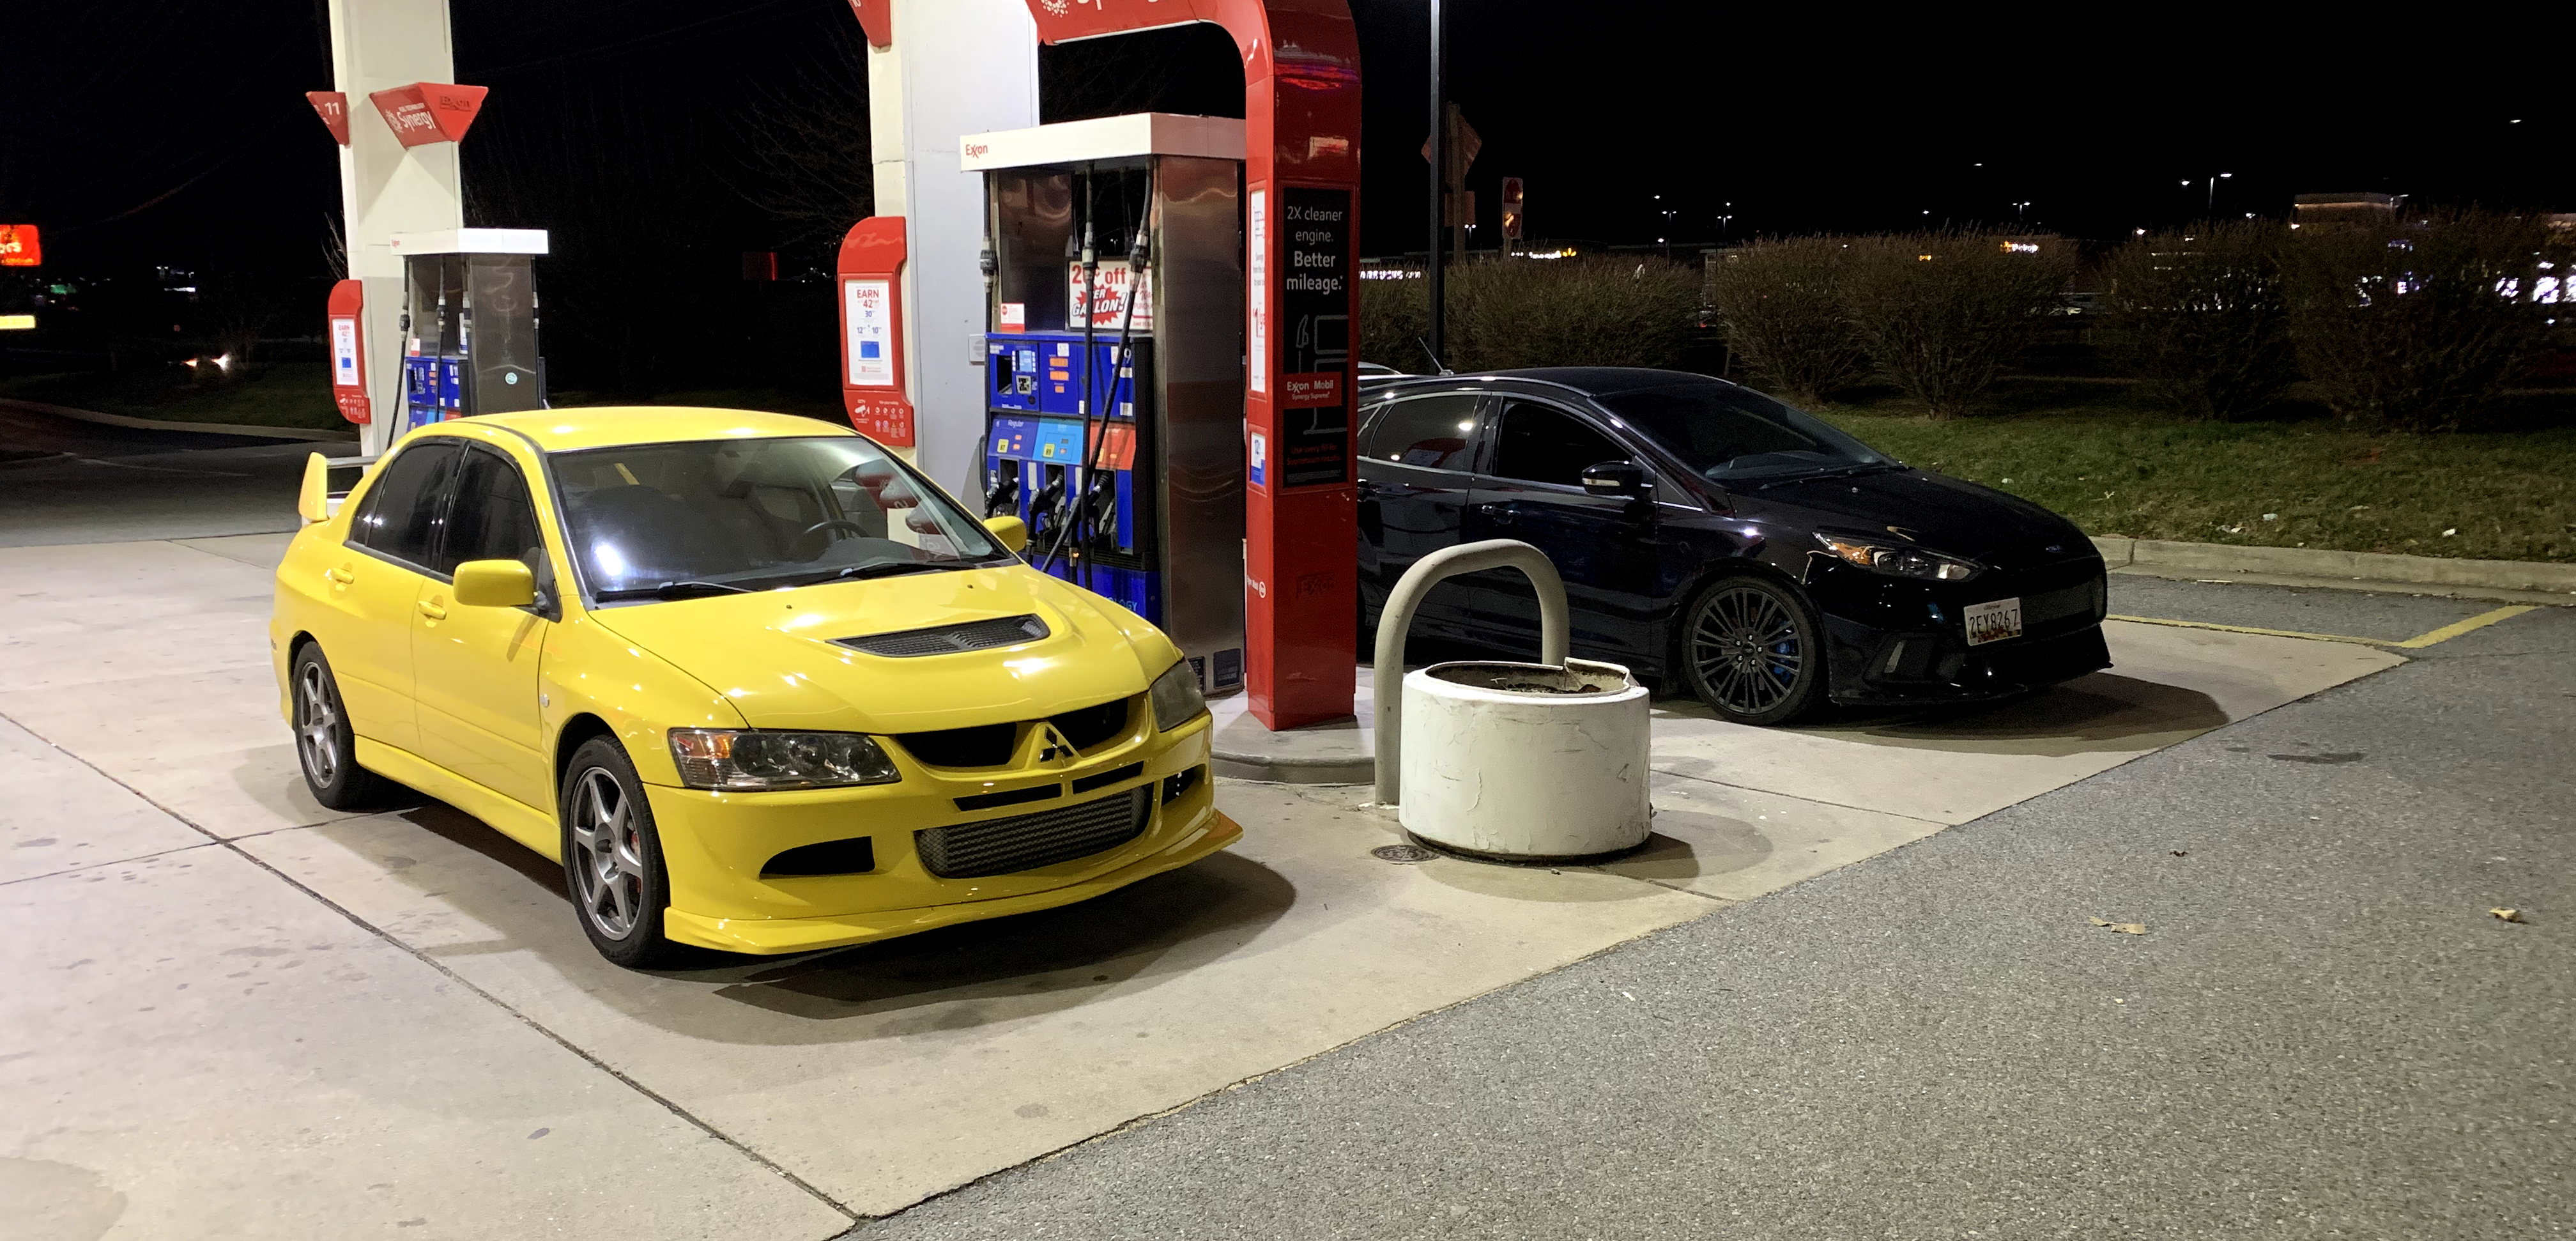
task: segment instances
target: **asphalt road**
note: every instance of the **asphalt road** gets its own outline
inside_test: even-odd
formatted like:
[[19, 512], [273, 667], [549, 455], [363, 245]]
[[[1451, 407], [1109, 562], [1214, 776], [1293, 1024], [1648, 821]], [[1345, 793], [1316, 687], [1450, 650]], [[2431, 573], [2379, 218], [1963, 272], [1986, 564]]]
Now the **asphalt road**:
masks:
[[130, 428], [84, 422], [0, 404], [0, 547], [269, 533], [296, 529], [295, 489], [309, 454], [348, 455], [357, 451], [353, 443], [266, 440], [240, 436]]
[[[2576, 837], [2568, 807], [2576, 732], [2576, 610], [2518, 616], [2417, 653], [2414, 662], [2224, 729], [1995, 815], [1412, 1023], [855, 1230], [858, 1238], [1697, 1238], [2576, 1237]], [[2371, 636], [2407, 637], [2493, 606], [2330, 591], [2163, 583], [2115, 587], [2115, 610]], [[2092, 925], [2142, 922], [2143, 936]]]

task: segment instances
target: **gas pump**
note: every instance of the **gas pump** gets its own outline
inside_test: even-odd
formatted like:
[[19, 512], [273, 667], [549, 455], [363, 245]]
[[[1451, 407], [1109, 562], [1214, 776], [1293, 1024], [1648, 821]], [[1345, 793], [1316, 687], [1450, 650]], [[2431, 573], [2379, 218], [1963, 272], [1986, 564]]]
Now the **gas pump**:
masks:
[[402, 408], [395, 435], [452, 418], [545, 408], [544, 361], [538, 350], [538, 299], [534, 288], [532, 257], [548, 252], [543, 230], [466, 229], [434, 234], [396, 234], [392, 249], [404, 260], [405, 294]]
[[1106, 596], [1162, 627], [1191, 659], [1206, 694], [1228, 694], [1243, 688], [1243, 242], [1239, 217], [1243, 122], [1145, 113], [966, 137], [963, 166], [986, 174], [988, 282], [983, 500], [988, 516], [1016, 515], [1030, 526], [1029, 557], [1039, 568]]

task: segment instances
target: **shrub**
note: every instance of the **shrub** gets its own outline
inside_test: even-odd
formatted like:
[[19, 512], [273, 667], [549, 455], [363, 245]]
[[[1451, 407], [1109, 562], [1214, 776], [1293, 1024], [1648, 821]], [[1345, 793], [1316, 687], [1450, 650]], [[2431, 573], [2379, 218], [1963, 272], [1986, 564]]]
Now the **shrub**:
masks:
[[2548, 340], [2546, 314], [2523, 287], [2548, 239], [2545, 225], [2536, 218], [2491, 211], [2452, 209], [2401, 226], [2317, 228], [2286, 245], [2291, 333], [2301, 360], [2328, 405], [2345, 418], [2403, 430], [2453, 430], [2486, 410]]
[[2113, 364], [2142, 379], [2156, 396], [2190, 416], [2222, 420], [2242, 418], [2273, 402], [2297, 376], [2281, 268], [2281, 248], [2288, 233], [2277, 224], [2259, 221], [2206, 222], [2182, 233], [2162, 233], [2138, 239], [2116, 252], [2105, 266], [2110, 286], [2095, 337]]
[[1802, 403], [1814, 404], [1833, 391], [1853, 386], [1870, 375], [1870, 362], [1842, 308], [1837, 282], [1851, 249], [1840, 239], [1818, 237], [1769, 241], [1726, 256], [1711, 271], [1711, 291], [1729, 346], [1756, 379]]
[[[1687, 343], [1698, 290], [1691, 272], [1664, 262], [1601, 259], [1521, 260], [1474, 262], [1447, 272], [1447, 365], [1458, 370], [1577, 365], [1667, 367], [1677, 364]], [[1403, 369], [1431, 369], [1420, 338], [1427, 335], [1427, 280], [1364, 281], [1361, 296], [1362, 358]]]
[[1943, 232], [1877, 238], [1853, 243], [1849, 263], [1838, 283], [1844, 311], [1873, 363], [1935, 417], [1956, 417], [2025, 348], [2042, 317], [2057, 305], [2072, 266], [2062, 252], [2014, 253], [1998, 236]]
[[1360, 285], [1360, 359], [1415, 373], [1434, 373], [1422, 342], [1427, 335], [1427, 281], [1415, 278], [1396, 280], [1363, 280]]

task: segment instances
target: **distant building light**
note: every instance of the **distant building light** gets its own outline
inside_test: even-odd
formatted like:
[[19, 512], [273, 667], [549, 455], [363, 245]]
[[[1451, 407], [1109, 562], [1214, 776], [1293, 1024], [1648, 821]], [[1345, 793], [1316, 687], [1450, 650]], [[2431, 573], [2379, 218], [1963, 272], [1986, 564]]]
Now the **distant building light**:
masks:
[[0, 330], [33, 330], [37, 327], [36, 316], [32, 314], [0, 314]]
[[2001, 243], [2001, 251], [2005, 253], [2017, 253], [2034, 254], [2038, 253], [2040, 248], [2037, 243], [2008, 241]]

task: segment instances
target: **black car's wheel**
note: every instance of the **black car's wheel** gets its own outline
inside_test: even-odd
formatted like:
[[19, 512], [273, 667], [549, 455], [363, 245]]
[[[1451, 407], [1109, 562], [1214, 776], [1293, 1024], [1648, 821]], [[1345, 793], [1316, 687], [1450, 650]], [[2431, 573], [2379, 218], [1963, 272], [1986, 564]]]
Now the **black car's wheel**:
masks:
[[322, 806], [337, 810], [370, 809], [388, 800], [396, 786], [389, 781], [360, 767], [355, 759], [354, 736], [334, 675], [318, 644], [308, 642], [298, 649], [290, 667], [291, 716], [299, 764], [309, 789]]
[[1762, 578], [1734, 576], [1713, 584], [1696, 599], [1685, 615], [1679, 646], [1684, 672], [1692, 691], [1726, 720], [1756, 726], [1784, 725], [1808, 714], [1823, 702], [1824, 666], [1818, 626], [1805, 602], [1792, 590]]
[[676, 961], [685, 951], [664, 936], [664, 912], [669, 902], [669, 883], [652, 814], [641, 782], [620, 745], [605, 736], [582, 744], [567, 767], [559, 804], [567, 885], [586, 935], [603, 957], [625, 968], [648, 968]]

